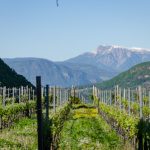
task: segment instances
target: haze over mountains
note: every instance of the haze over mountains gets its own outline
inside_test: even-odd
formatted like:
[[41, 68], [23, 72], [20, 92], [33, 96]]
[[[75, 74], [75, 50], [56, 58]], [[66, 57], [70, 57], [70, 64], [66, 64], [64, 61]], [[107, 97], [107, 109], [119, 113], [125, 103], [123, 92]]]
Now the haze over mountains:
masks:
[[110, 79], [116, 75], [122, 72], [139, 63], [143, 62], [150, 61], [150, 51], [145, 49], [137, 48], [126, 48], [118, 46], [100, 46], [93, 52], [89, 52], [85, 53], [73, 58], [66, 60], [62, 62], [53, 62], [45, 59], [33, 58], [24, 58], [4, 59], [4, 60], [8, 65], [17, 71], [17, 73], [24, 75], [28, 80], [35, 84], [35, 76], [37, 75], [41, 75], [43, 80], [43, 84], [56, 85], [63, 86], [80, 85], [84, 85], [103, 81], [104, 80]]

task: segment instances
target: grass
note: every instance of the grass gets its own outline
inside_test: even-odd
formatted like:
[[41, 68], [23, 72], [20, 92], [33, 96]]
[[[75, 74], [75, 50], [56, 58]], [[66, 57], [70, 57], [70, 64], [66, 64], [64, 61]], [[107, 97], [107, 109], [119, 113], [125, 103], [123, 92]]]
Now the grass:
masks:
[[0, 132], [0, 149], [3, 150], [36, 150], [37, 148], [37, 125], [36, 118], [24, 118], [14, 124], [10, 129], [4, 129], [4, 130]]
[[107, 123], [99, 116], [96, 108], [89, 107], [91, 108], [85, 107], [86, 108], [79, 107], [79, 109], [75, 108], [77, 109], [72, 110], [70, 117], [70, 119], [64, 123], [64, 125], [63, 129], [61, 133], [61, 139], [59, 145], [59, 150], [112, 150], [118, 150], [122, 149], [123, 145], [122, 142], [115, 132], [111, 130]]

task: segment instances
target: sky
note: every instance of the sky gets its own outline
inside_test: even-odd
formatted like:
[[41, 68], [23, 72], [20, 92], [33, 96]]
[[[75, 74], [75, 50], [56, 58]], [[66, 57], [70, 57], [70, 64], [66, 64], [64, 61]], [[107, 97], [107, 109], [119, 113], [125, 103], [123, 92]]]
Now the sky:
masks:
[[35, 57], [46, 58], [55, 61], [62, 61], [86, 52], [95, 50], [100, 45], [120, 45], [126, 47], [137, 47], [150, 48], [150, 8], [149, 10], [150, 0], [59, 0], [59, 7], [56, 6], [56, 0], [0, 0], [0, 57], [4, 58], [25, 57]]

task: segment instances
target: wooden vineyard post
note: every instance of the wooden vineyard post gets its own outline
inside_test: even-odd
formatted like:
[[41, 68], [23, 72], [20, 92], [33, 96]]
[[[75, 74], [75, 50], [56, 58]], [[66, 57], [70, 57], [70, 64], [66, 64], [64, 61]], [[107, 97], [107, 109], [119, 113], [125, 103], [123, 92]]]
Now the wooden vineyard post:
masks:
[[104, 93], [105, 99], [105, 104], [107, 104], [107, 91], [105, 89]]
[[49, 87], [50, 86], [46, 85], [46, 119], [49, 120]]
[[104, 91], [102, 89], [102, 103], [104, 103]]
[[[126, 90], [125, 87], [123, 92], [125, 92], [123, 94], [123, 98], [125, 102], [126, 98]], [[123, 109], [125, 109], [125, 106], [123, 104]]]
[[23, 90], [23, 86], [21, 86], [21, 93], [22, 97], [24, 93]]
[[143, 116], [142, 108], [143, 108], [142, 95], [141, 86], [139, 86], [139, 96], [140, 108], [140, 116], [141, 120]]
[[116, 88], [117, 92], [116, 90], [116, 105], [117, 107], [119, 96], [119, 86], [117, 84]]
[[56, 89], [57, 88], [53, 87], [53, 109], [55, 113], [56, 111]]
[[13, 101], [12, 102], [14, 105], [15, 97], [15, 90], [13, 86], [12, 91], [13, 96], [12, 94]]
[[101, 103], [101, 90], [99, 90], [99, 97]]
[[93, 103], [94, 105], [95, 97], [94, 88], [94, 84], [93, 86]]
[[32, 98], [34, 101], [34, 94], [35, 96], [34, 91], [33, 89], [33, 94]]
[[109, 93], [110, 95], [110, 104], [109, 104], [111, 107], [112, 103], [112, 96], [111, 89]]
[[67, 98], [67, 95], [66, 88], [64, 92], [65, 96], [65, 99], [64, 99], [66, 103]]
[[5, 107], [6, 94], [6, 87], [4, 87], [3, 90], [3, 107]]
[[59, 96], [60, 94], [59, 98], [60, 102], [59, 102], [61, 106], [62, 104], [62, 96], [61, 89], [60, 87]]
[[106, 106], [108, 103], [107, 94], [107, 90], [105, 90], [105, 100]]
[[98, 97], [98, 115], [100, 112], [100, 99]]
[[29, 92], [28, 96], [29, 94], [28, 98], [29, 102], [31, 100], [30, 91], [31, 89], [29, 87]]
[[115, 85], [114, 96], [114, 104], [116, 107], [116, 99], [117, 93], [116, 95], [117, 91], [116, 93], [116, 87]]
[[7, 96], [9, 99], [10, 95], [10, 89], [8, 88], [7, 90], [8, 92]]
[[74, 88], [74, 103], [75, 101], [75, 86]]
[[43, 135], [42, 132], [43, 134], [42, 127], [42, 111], [41, 96], [41, 78], [42, 77], [38, 76], [36, 78], [36, 87], [37, 101], [37, 118], [38, 132], [38, 150], [43, 150]]
[[67, 88], [65, 94], [66, 92], [66, 101], [68, 101], [68, 93]]
[[128, 112], [130, 116], [130, 107], [131, 103], [130, 94], [130, 88], [128, 88]]
[[121, 111], [122, 109], [122, 91], [120, 87], [119, 90], [119, 103], [120, 107], [119, 105]]
[[19, 104], [21, 100], [21, 91], [19, 87], [18, 91], [19, 89]]
[[42, 100], [44, 96], [44, 89], [45, 88], [41, 87], [41, 90]]
[[61, 106], [60, 105], [60, 100], [59, 102], [60, 97], [58, 96], [60, 96], [59, 92], [60, 88], [58, 87], [57, 87], [57, 107]]

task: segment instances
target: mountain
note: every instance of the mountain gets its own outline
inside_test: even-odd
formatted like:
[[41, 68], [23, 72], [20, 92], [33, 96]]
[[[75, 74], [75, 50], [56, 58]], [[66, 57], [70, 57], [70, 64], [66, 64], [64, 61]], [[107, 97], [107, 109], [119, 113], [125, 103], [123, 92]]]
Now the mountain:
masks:
[[18, 74], [5, 63], [4, 62], [1, 58], [0, 61], [0, 86], [12, 87], [27, 86], [27, 85], [31, 87], [32, 86], [33, 86], [32, 84], [25, 79], [25, 77], [22, 77], [24, 76]]
[[149, 87], [150, 89], [150, 61], [148, 62], [146, 62], [136, 65], [127, 71], [124, 72], [115, 77], [110, 80], [102, 82], [102, 83], [97, 84], [95, 85], [101, 88], [112, 88], [116, 85], [118, 85], [122, 87], [136, 87], [140, 85], [145, 87]]
[[35, 84], [35, 76], [37, 75], [41, 75], [43, 80], [43, 84], [56, 85], [62, 86], [83, 85], [99, 82], [110, 79], [115, 76], [122, 72], [127, 70], [133, 66], [139, 63], [150, 61], [150, 51], [146, 49], [138, 48], [126, 48], [119, 46], [99, 46], [95, 51], [91, 52], [87, 52], [80, 55], [76, 57], [60, 62], [54, 62], [49, 60], [37, 58], [22, 58], [8, 59], [4, 59], [5, 62], [11, 67], [16, 70], [16, 72], [25, 76], [28, 80], [34, 84]]
[[111, 70], [112, 70], [113, 73], [119, 73], [126, 70], [139, 63], [150, 61], [150, 51], [146, 49], [138, 48], [126, 48], [119, 46], [99, 46], [96, 50], [96, 51], [85, 53], [74, 58], [72, 58], [64, 62], [67, 62], [79, 64], [88, 64], [99, 67], [100, 69]]
[[[94, 74], [98, 74], [100, 73], [97, 69], [92, 66], [82, 65], [78, 68], [79, 67], [74, 67], [70, 65], [63, 65], [63, 63], [56, 63], [45, 59], [35, 58], [17, 58], [13, 59], [4, 59], [5, 62], [10, 66], [15, 69], [18, 73], [22, 74], [30, 81], [34, 84], [35, 84], [35, 78], [37, 75], [41, 75], [42, 77], [42, 84], [45, 85], [45, 84], [63, 86], [82, 85], [83, 85], [95, 82], [101, 81], [101, 79], [99, 76], [95, 76]], [[83, 69], [82, 71], [81, 67], [85, 69]], [[84, 71], [83, 70], [87, 70], [86, 72]]]

